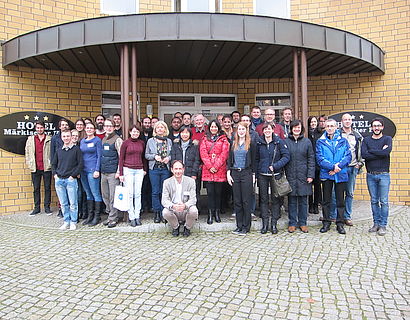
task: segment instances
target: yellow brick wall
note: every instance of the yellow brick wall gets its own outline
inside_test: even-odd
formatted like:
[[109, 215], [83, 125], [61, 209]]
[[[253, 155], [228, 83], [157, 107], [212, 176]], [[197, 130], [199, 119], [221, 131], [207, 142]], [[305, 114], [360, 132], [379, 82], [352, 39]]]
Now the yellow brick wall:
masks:
[[139, 10], [140, 13], [161, 12], [169, 12], [173, 11], [173, 8], [171, 8], [171, 0], [140, 0], [139, 4], [140, 12]]
[[222, 12], [225, 13], [229, 13], [248, 14], [253, 14], [253, 0], [244, 0], [240, 1], [236, 0], [223, 0], [222, 3]]

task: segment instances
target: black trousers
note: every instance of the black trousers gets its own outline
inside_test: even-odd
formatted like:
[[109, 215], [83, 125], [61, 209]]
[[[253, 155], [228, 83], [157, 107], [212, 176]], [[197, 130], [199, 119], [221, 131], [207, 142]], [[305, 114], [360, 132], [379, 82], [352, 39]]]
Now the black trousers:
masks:
[[41, 203], [40, 195], [41, 183], [41, 179], [43, 176], [44, 186], [44, 205], [45, 209], [50, 207], [51, 199], [51, 184], [52, 172], [50, 171], [36, 170], [36, 172], [32, 172], [31, 174], [33, 187], [34, 188], [33, 192], [34, 202], [35, 209], [36, 208], [40, 209]]
[[212, 182], [206, 181], [207, 196], [208, 204], [208, 209], [211, 210], [221, 209], [221, 198], [223, 182]]
[[[269, 186], [272, 191], [273, 189], [273, 182], [271, 176], [259, 175], [258, 180], [259, 189], [260, 197], [260, 205], [261, 215], [262, 219], [269, 219]], [[271, 191], [272, 208], [271, 213], [272, 223], [276, 223], [280, 217], [280, 198], [274, 197]]]
[[251, 225], [251, 212], [250, 201], [253, 189], [252, 178], [252, 173], [250, 169], [246, 169], [241, 171], [235, 170], [231, 170], [231, 175], [234, 181], [232, 186], [233, 190], [233, 194], [234, 208], [236, 216], [236, 220], [237, 228], [249, 232]]
[[315, 177], [313, 181], [313, 195], [311, 196], [309, 196], [309, 207], [314, 206], [312, 205], [317, 206], [322, 203], [322, 190], [320, 176], [320, 170], [315, 170]]
[[152, 207], [152, 190], [149, 174], [146, 174], [143, 179], [141, 194], [142, 209], [145, 209], [150, 210]]
[[335, 188], [336, 204], [337, 208], [337, 215], [336, 224], [344, 224], [345, 197], [346, 186], [346, 182], [337, 183], [333, 180], [322, 180], [323, 199], [322, 206], [323, 218], [323, 222], [331, 222], [330, 217], [330, 207], [332, 199], [332, 195], [333, 187]]

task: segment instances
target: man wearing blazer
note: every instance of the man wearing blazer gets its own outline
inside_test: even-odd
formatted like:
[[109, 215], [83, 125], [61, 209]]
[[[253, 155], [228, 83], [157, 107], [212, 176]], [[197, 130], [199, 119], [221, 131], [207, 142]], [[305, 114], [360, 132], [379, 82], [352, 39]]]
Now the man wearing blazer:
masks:
[[195, 180], [190, 177], [184, 175], [184, 164], [179, 160], [174, 160], [171, 165], [171, 170], [174, 175], [164, 181], [162, 198], [163, 212], [163, 216], [168, 222], [172, 228], [172, 235], [176, 237], [179, 236], [179, 231], [180, 223], [184, 223], [184, 227], [183, 236], [187, 237], [190, 236], [191, 229], [198, 217], [198, 210], [196, 206], [197, 199], [196, 196], [196, 185]]

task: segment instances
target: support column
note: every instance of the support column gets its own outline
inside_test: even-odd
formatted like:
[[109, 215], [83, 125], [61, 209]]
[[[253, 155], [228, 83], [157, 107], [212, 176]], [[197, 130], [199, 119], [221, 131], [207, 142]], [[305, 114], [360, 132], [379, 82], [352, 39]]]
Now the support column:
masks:
[[[306, 52], [302, 48], [300, 57], [301, 61], [301, 85], [302, 107], [302, 121], [305, 127], [307, 126], [308, 112], [308, 100], [307, 79], [307, 63]], [[305, 136], [307, 136], [307, 134], [308, 130], [305, 130]]]
[[125, 124], [123, 130], [123, 135], [124, 139], [128, 138], [130, 123], [129, 92], [129, 49], [128, 44], [125, 44], [124, 47], [124, 70], [123, 68], [124, 73], [123, 77], [124, 81], [124, 112]]
[[120, 77], [121, 97], [121, 116], [123, 132], [123, 138], [125, 139], [127, 132], [125, 132], [125, 125], [126, 121], [125, 114], [125, 106], [124, 99], [125, 95], [124, 90], [124, 46], [123, 44], [120, 48]]
[[137, 124], [138, 117], [137, 100], [137, 56], [136, 45], [134, 44], [132, 45], [131, 54], [131, 75], [132, 95], [132, 122], [133, 124]]
[[293, 86], [294, 106], [294, 119], [298, 119], [300, 118], [299, 113], [299, 80], [298, 71], [299, 67], [298, 58], [298, 50], [294, 48], [293, 53]]

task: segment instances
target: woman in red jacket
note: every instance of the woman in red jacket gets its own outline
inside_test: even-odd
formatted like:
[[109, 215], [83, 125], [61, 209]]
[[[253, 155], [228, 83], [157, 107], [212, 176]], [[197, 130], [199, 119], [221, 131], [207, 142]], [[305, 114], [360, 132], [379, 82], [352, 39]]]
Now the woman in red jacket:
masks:
[[202, 181], [206, 182], [208, 202], [208, 216], [207, 223], [212, 225], [214, 217], [216, 222], [221, 222], [220, 216], [222, 187], [223, 183], [227, 181], [227, 168], [226, 164], [229, 153], [229, 143], [227, 137], [221, 130], [220, 124], [216, 120], [212, 120], [207, 128], [206, 134], [203, 138], [200, 144], [200, 155], [203, 162]]

